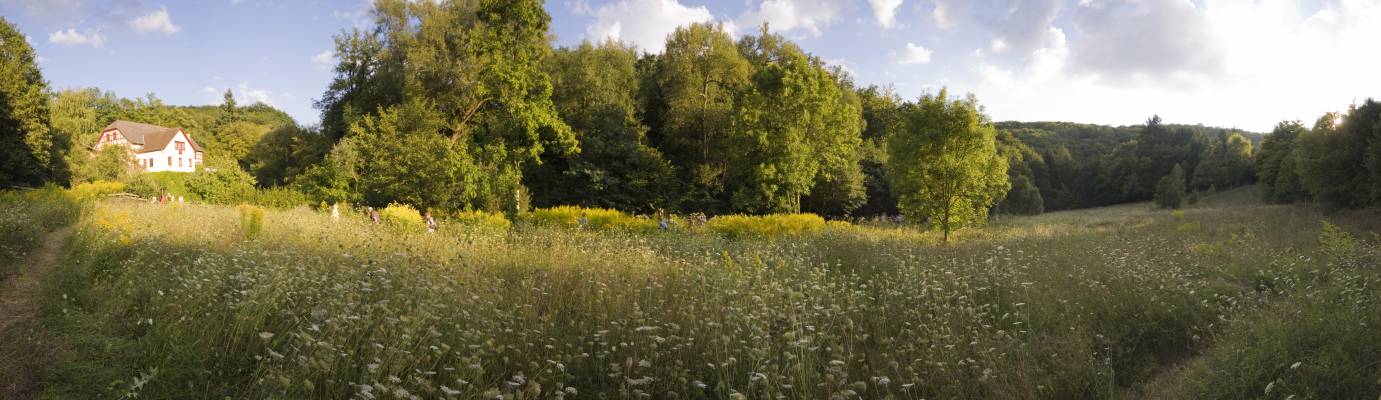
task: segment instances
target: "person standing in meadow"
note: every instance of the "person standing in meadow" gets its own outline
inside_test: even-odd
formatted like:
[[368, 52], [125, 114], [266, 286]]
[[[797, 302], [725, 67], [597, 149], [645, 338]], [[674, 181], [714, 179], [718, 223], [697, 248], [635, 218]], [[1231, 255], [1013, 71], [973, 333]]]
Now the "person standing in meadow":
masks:
[[380, 217], [378, 212], [372, 207], [367, 207], [367, 213], [370, 219], [372, 224], [376, 225], [380, 223]]
[[670, 225], [670, 221], [667, 216], [666, 212], [662, 209], [659, 208], [657, 214], [658, 224], [659, 230], [664, 231], [669, 230]]
[[338, 223], [340, 216], [339, 210], [338, 203], [333, 203], [331, 209], [331, 215], [333, 223]]
[[579, 228], [583, 229], [587, 226], [588, 222], [587, 214], [586, 213], [582, 211], [580, 216], [578, 220], [578, 224]]
[[427, 229], [428, 233], [434, 233], [438, 227], [437, 223], [433, 217], [429, 209], [426, 213], [425, 217], [425, 221], [427, 225]]

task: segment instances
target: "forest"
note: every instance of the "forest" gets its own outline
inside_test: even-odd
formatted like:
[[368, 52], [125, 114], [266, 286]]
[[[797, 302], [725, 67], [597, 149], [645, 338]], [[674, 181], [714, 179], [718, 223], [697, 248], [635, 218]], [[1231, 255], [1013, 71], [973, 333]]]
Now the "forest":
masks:
[[[549, 20], [539, 3], [490, 10], [481, 5], [431, 5], [384, 1], [373, 7], [373, 24], [336, 36], [336, 79], [318, 100], [322, 124], [303, 127], [267, 104], [237, 105], [228, 91], [221, 106], [171, 106], [151, 94], [130, 100], [96, 88], [49, 89], [23, 40], [7, 40], [6, 121], [5, 186], [62, 185], [100, 180], [126, 181], [141, 194], [178, 188], [199, 200], [223, 203], [254, 202], [277, 206], [342, 202], [378, 206], [396, 203], [440, 211], [483, 210], [510, 213], [528, 208], [573, 205], [649, 213], [659, 209], [716, 215], [806, 212], [837, 218], [901, 214], [898, 203], [921, 188], [902, 183], [912, 193], [895, 193], [896, 179], [923, 165], [927, 150], [961, 135], [952, 131], [924, 133], [943, 122], [924, 110], [928, 100], [970, 110], [973, 119], [960, 129], [993, 144], [974, 151], [994, 153], [1004, 166], [975, 167], [998, 179], [966, 200], [984, 213], [1027, 214], [1149, 200], [1178, 164], [1182, 198], [1264, 180], [1263, 197], [1282, 202], [1314, 199], [1331, 206], [1357, 208], [1378, 202], [1381, 158], [1374, 100], [1322, 117], [1311, 128], [1286, 120], [1270, 136], [1226, 128], [1168, 124], [1155, 115], [1141, 124], [1115, 127], [1061, 122], [993, 122], [973, 96], [951, 98], [943, 91], [905, 100], [888, 87], [859, 87], [849, 75], [766, 28], [736, 40], [720, 25], [695, 23], [668, 35], [664, 54], [648, 54], [618, 42], [585, 43], [573, 48], [552, 48], [547, 35]], [[95, 154], [87, 148], [101, 127], [116, 118], [185, 128], [211, 150], [206, 170], [188, 178], [144, 176], [114, 152]], [[955, 162], [973, 167], [985, 157], [960, 157]], [[907, 148], [897, 148], [907, 135], [924, 135]], [[7, 37], [19, 37], [12, 25], [4, 24]]]

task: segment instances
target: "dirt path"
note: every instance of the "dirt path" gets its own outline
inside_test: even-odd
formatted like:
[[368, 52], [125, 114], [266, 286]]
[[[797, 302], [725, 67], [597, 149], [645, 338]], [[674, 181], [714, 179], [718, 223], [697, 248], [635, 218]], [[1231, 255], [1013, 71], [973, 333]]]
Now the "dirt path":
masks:
[[31, 253], [13, 276], [0, 284], [0, 399], [27, 399], [36, 397], [41, 387], [41, 375], [44, 365], [49, 361], [54, 344], [42, 333], [38, 307], [41, 283], [60, 258], [63, 245], [71, 234], [72, 228], [68, 227], [46, 234], [40, 247]]

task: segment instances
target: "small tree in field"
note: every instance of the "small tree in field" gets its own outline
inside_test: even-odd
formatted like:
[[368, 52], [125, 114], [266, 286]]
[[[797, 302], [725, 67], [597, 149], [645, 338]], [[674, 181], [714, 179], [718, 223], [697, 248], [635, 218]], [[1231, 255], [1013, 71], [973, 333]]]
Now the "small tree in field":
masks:
[[1182, 206], [1185, 196], [1185, 174], [1180, 164], [1176, 163], [1170, 175], [1161, 178], [1156, 187], [1153, 200], [1156, 205], [1162, 208], [1178, 209]]
[[934, 226], [942, 230], [947, 243], [950, 231], [969, 225], [981, 225], [986, 219], [989, 209], [1009, 190], [1006, 159], [996, 151], [996, 130], [978, 109], [977, 100], [971, 96], [961, 100], [950, 100], [943, 88], [938, 95], [924, 95], [917, 103], [904, 106], [904, 127], [886, 139], [889, 158], [886, 174], [897, 197], [899, 210], [911, 220], [928, 218]]

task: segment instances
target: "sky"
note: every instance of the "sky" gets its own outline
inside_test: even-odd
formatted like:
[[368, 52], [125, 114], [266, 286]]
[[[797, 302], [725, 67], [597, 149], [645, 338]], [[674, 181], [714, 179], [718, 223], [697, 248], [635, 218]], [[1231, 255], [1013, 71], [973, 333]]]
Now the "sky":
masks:
[[[545, 0], [557, 47], [613, 38], [653, 53], [661, 53], [665, 36], [678, 25], [709, 21], [721, 23], [735, 35], [756, 34], [764, 23], [830, 64], [843, 67], [859, 85], [891, 86], [906, 100], [946, 87], [953, 93], [974, 93], [993, 120], [1066, 121], [1120, 125], [1138, 124], [1154, 113], [1168, 122], [1232, 127], [1265, 133], [1280, 120], [1312, 121], [1327, 111], [1344, 111], [1349, 105], [1381, 94], [1381, 0]], [[232, 89], [241, 105], [261, 101], [286, 111], [303, 125], [318, 124], [320, 112], [312, 106], [333, 77], [332, 35], [368, 24], [369, 0], [214, 0], [182, 1], [124, 0], [0, 0], [0, 16], [19, 26], [35, 48], [45, 77], [55, 89], [96, 86], [130, 98], [153, 92], [166, 103], [184, 105], [219, 104], [225, 89]]]

